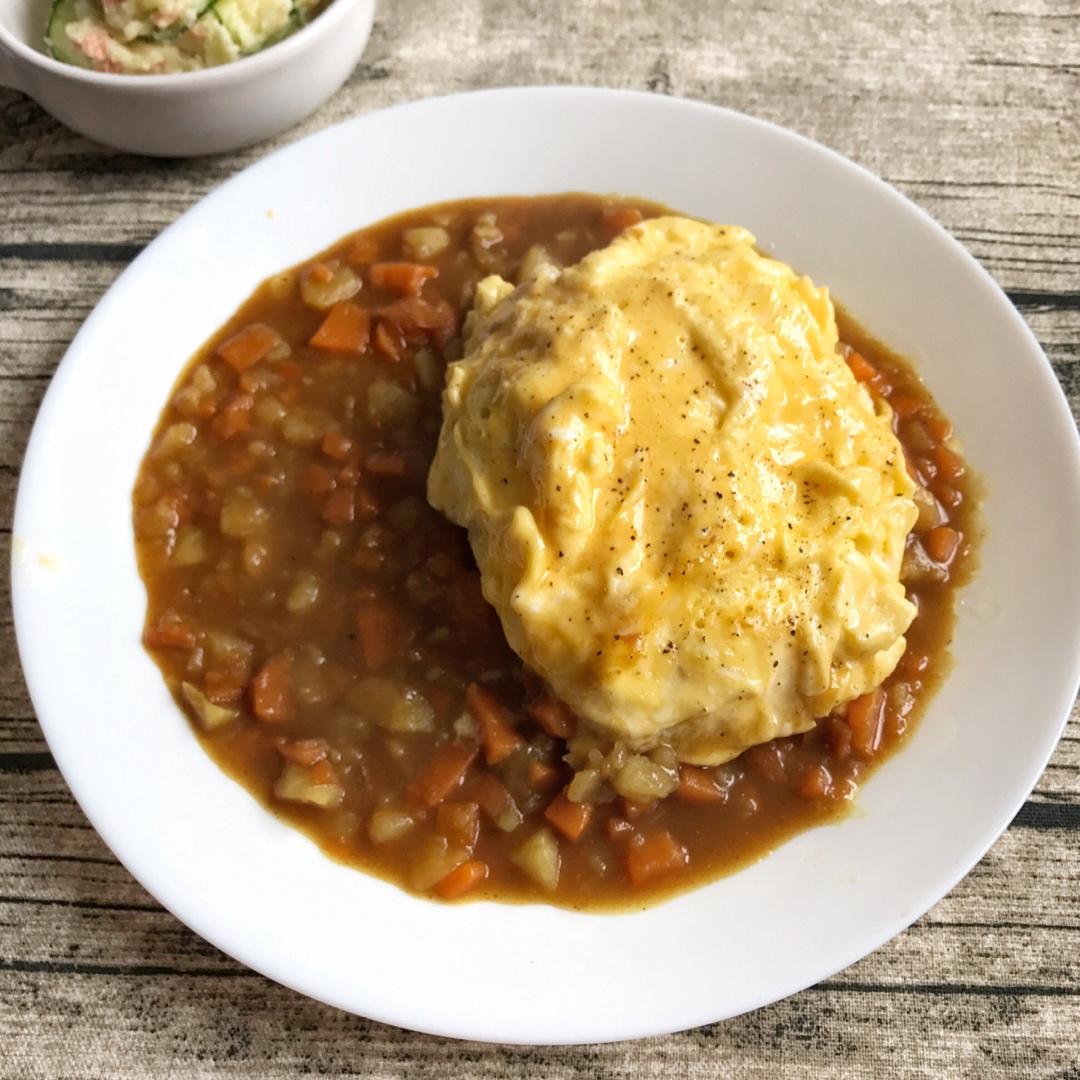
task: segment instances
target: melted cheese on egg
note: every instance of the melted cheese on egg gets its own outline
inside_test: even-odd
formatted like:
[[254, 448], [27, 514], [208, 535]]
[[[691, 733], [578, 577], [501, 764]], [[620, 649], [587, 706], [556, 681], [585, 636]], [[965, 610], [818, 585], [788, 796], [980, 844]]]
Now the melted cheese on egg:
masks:
[[816, 718], [876, 686], [891, 672], [905, 648], [904, 634], [915, 612], [899, 579], [904, 542], [917, 517], [912, 484], [887, 414], [855, 380], [839, 353], [835, 315], [827, 293], [783, 263], [760, 255], [747, 231], [667, 216], [640, 223], [572, 268], [541, 267], [516, 289], [496, 277], [480, 283], [463, 356], [448, 369], [442, 433], [427, 485], [430, 502], [468, 530], [487, 598], [497, 609], [510, 645], [581, 718], [638, 750], [668, 742], [685, 761], [715, 765], [755, 744], [810, 728]]

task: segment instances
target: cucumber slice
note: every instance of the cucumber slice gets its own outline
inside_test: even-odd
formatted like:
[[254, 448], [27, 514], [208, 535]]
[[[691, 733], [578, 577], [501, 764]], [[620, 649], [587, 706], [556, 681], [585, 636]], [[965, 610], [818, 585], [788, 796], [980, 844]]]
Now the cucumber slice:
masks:
[[257, 51], [278, 40], [294, 28], [292, 21], [294, 8], [292, 0], [232, 0], [218, 0], [213, 13], [226, 28], [241, 52], [246, 55]]
[[151, 35], [137, 39], [141, 41], [149, 41], [160, 44], [172, 43], [183, 34], [187, 32], [198, 22], [212, 13], [216, 6], [218, 0], [208, 0], [191, 21], [174, 25]]
[[92, 68], [91, 64], [87, 57], [76, 48], [66, 33], [67, 25], [79, 19], [74, 0], [54, 0], [46, 30], [46, 42], [50, 56], [61, 62], [84, 68]]

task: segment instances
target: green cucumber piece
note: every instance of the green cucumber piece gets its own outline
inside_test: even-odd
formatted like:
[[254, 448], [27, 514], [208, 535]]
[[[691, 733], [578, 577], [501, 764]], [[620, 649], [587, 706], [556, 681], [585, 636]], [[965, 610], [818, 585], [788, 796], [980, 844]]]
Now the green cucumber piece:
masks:
[[75, 0], [54, 0], [47, 25], [46, 38], [49, 54], [55, 59], [61, 62], [84, 68], [92, 68], [91, 62], [74, 45], [66, 33], [67, 25], [79, 19], [75, 6]]

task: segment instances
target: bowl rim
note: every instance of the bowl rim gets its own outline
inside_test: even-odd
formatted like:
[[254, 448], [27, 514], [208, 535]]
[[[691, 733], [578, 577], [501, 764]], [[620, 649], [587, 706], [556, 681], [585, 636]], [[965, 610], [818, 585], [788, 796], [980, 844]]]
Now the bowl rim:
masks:
[[[1080, 441], [1065, 395], [1033, 333], [989, 273], [923, 209], [860, 165], [810, 139], [775, 124], [711, 104], [683, 99], [667, 99], [643, 92], [584, 87], [531, 87], [475, 91], [403, 103], [379, 112], [394, 113], [405, 110], [437, 109], [447, 102], [505, 96], [557, 95], [567, 103], [615, 96], [656, 106], [659, 101], [675, 107], [725, 115], [728, 122], [768, 130], [775, 136], [796, 142], [804, 152], [827, 156], [846, 169], [855, 170], [884, 198], [902, 204], [906, 213], [914, 213], [939, 236], [996, 295], [996, 302], [1041, 362], [1035, 366], [1054, 403], [1057, 423], [1065, 422], [1070, 433], [1068, 464], [1074, 477], [1080, 478]], [[1046, 743], [1036, 768], [1024, 775], [1015, 804], [1005, 808], [981, 826], [979, 844], [966, 846], [964, 858], [952, 862], [952, 871], [923, 886], [903, 914], [883, 920], [877, 931], [849, 944], [832, 959], [828, 969], [797, 985], [788, 983], [781, 996], [788, 996], [839, 971], [900, 933], [957, 884], [983, 856], [1012, 819], [1045, 768], [1065, 726], [1080, 680], [1080, 649], [1065, 666], [1058, 694], [1058, 723], [1045, 733]], [[536, 1035], [525, 1026], [507, 1041], [531, 1044], [606, 1041], [665, 1033], [715, 1021], [716, 1014], [703, 1002], [695, 1015], [685, 1016], [678, 1026], [628, 1026], [613, 1017], [599, 1035], [593, 1029], [586, 1038]], [[240, 956], [218, 933], [207, 930], [204, 918], [182, 915], [168, 902], [165, 906], [214, 945], [276, 981], [333, 1006], [349, 1009], [333, 993], [321, 993], [299, 974], [283, 974], [267, 963]], [[31, 685], [29, 655], [37, 644], [28, 637], [30, 594], [21, 569], [15, 564], [13, 543], [12, 594], [19, 654]], [[363, 1013], [377, 1020], [409, 1026], [438, 1035], [484, 1040], [502, 1037], [483, 1027], [447, 1029], [436, 1023], [417, 1024], [415, 1019], [369, 1007]], [[364, 122], [363, 116], [324, 130], [273, 153], [219, 186], [210, 198], [243, 181], [249, 171], [321, 139], [332, 139], [338, 128]], [[110, 292], [130, 275], [136, 274], [152, 249], [166, 242], [204, 202], [205, 198], [165, 229], [119, 277]], [[23, 465], [23, 476], [41, 450], [53, 381], [42, 405], [27, 447]], [[90, 337], [105, 305], [100, 302], [87, 318], [56, 372], [62, 378], [70, 374], [68, 359], [83, 339]], [[73, 781], [64, 765], [66, 754], [53, 749], [66, 781], [93, 825], [104, 838], [114, 830], [100, 827], [96, 814], [85, 808], [80, 777]], [[21, 478], [15, 508], [15, 536], [21, 532], [20, 521], [29, 500]], [[739, 1012], [747, 1012], [777, 999], [778, 994], [770, 993], [745, 1001]], [[1080, 612], [1072, 627], [1074, 636], [1080, 639]], [[121, 859], [135, 878], [145, 884], [143, 876]], [[48, 740], [49, 720], [38, 717]]]
[[0, 24], [0, 47], [7, 47], [15, 59], [75, 83], [100, 87], [139, 89], [155, 95], [168, 93], [172, 89], [195, 89], [225, 86], [280, 64], [289, 62], [293, 54], [315, 43], [316, 39], [327, 34], [345, 18], [353, 7], [366, 6], [374, 10], [376, 0], [329, 0], [325, 8], [302, 27], [256, 52], [216, 66], [191, 71], [141, 74], [100, 72], [59, 61], [47, 53], [38, 49]]

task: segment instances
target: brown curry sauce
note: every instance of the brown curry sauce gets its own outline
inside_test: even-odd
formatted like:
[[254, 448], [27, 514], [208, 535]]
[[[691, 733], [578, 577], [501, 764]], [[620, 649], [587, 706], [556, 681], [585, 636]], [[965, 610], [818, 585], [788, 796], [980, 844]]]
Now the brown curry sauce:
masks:
[[[821, 721], [811, 732], [759, 746], [716, 769], [684, 769], [674, 794], [650, 804], [614, 798], [583, 811], [562, 801], [544, 817], [571, 777], [558, 736], [568, 718], [546, 695], [507, 646], [493, 610], [484, 603], [465, 534], [426, 504], [424, 483], [441, 421], [440, 400], [445, 364], [460, 354], [460, 326], [476, 281], [491, 272], [513, 277], [535, 244], [563, 265], [575, 262], [635, 220], [668, 211], [640, 200], [566, 195], [472, 200], [416, 210], [364, 229], [299, 267], [266, 281], [187, 366], [158, 424], [133, 494], [138, 557], [148, 596], [145, 643], [214, 761], [283, 819], [304, 830], [331, 856], [427, 895], [543, 901], [588, 910], [635, 907], [735, 870], [769, 852], [792, 834], [842, 815], [867, 775], [906, 740], [947, 666], [956, 588], [970, 575], [977, 532], [977, 487], [949, 442], [952, 431], [910, 365], [837, 313], [853, 372], [894, 408], [894, 425], [920, 486], [920, 519], [910, 539], [903, 578], [918, 609], [904, 657], [877, 697]], [[556, 839], [560, 869], [556, 890], [544, 889], [513, 860], [524, 841], [541, 828]], [[474, 714], [491, 706], [495, 728], [477, 733]], [[291, 801], [298, 793], [327, 805]]]

